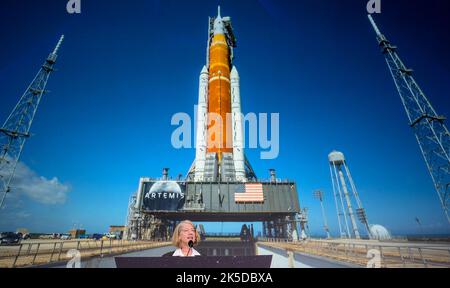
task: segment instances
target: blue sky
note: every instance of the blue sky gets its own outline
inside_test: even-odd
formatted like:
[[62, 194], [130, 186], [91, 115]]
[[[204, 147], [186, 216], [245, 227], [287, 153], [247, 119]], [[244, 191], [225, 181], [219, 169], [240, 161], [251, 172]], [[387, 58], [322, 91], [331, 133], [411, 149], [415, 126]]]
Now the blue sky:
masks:
[[[205, 62], [208, 16], [214, 16], [220, 3], [223, 15], [231, 15], [238, 44], [235, 53], [235, 63], [240, 75], [243, 113], [280, 113], [280, 155], [274, 160], [259, 160], [260, 148], [245, 151], [259, 177], [268, 178], [268, 168], [276, 168], [278, 177], [297, 181], [300, 205], [309, 209], [310, 229], [313, 234], [322, 234], [322, 218], [319, 204], [312, 196], [313, 190], [320, 188], [325, 192], [325, 205], [332, 233], [337, 236], [337, 222], [327, 158], [333, 148], [344, 152], [370, 222], [386, 226], [393, 234], [421, 233], [414, 217], [420, 217], [424, 233], [450, 233], [450, 227], [444, 216], [431, 180], [386, 65], [366, 16], [366, 1], [347, 0], [343, 1], [280, 1], [266, 0], [224, 1], [199, 0], [193, 1], [82, 1], [82, 14], [70, 15], [65, 11], [66, 1], [40, 1], [6, 0], [0, 6], [0, 84], [1, 88], [0, 121], [4, 121], [62, 33], [66, 37], [59, 54], [56, 73], [52, 74], [47, 87], [51, 92], [43, 98], [32, 128], [33, 136], [26, 144], [22, 157], [21, 175], [33, 182], [24, 182], [23, 190], [9, 196], [0, 218], [0, 230], [14, 230], [20, 226], [36, 232], [65, 231], [75, 226], [85, 228], [90, 232], [105, 232], [109, 225], [119, 225], [125, 222], [128, 199], [137, 188], [140, 176], [160, 177], [162, 167], [170, 167], [170, 174], [186, 173], [195, 155], [194, 149], [173, 149], [170, 139], [175, 127], [170, 124], [172, 114], [179, 112], [192, 113], [198, 96], [198, 75]], [[450, 5], [444, 0], [390, 1], [382, 0], [382, 13], [374, 17], [383, 33], [397, 46], [404, 62], [415, 70], [416, 79], [440, 114], [450, 115], [450, 65], [450, 34]], [[207, 231], [240, 232], [236, 224], [208, 224]]]

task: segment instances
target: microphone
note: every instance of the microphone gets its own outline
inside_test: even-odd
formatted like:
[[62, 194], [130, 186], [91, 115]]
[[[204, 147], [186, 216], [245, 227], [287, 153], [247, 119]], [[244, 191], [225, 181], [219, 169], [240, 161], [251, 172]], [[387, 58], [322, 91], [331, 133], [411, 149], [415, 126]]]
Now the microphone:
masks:
[[188, 243], [189, 249], [187, 255], [188, 257], [190, 253], [192, 248], [193, 248], [194, 244], [194, 243], [191, 239]]

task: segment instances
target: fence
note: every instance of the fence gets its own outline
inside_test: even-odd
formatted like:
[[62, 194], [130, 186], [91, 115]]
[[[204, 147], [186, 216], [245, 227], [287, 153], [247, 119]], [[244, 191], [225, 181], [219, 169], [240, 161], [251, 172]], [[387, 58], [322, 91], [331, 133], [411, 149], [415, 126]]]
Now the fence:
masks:
[[36, 241], [24, 242], [18, 245], [12, 246], [1, 246], [0, 255], [0, 268], [9, 268], [29, 266], [54, 262], [71, 260], [73, 256], [68, 253], [71, 249], [75, 249], [79, 251], [81, 258], [85, 257], [102, 256], [109, 254], [115, 254], [160, 247], [170, 245], [169, 242], [115, 240], [111, 239], [105, 240], [80, 240], [70, 241]]
[[430, 246], [426, 244], [400, 243], [386, 243], [375, 241], [356, 241], [324, 240], [313, 240], [309, 239], [295, 242], [284, 239], [267, 238], [259, 239], [261, 244], [278, 248], [282, 248], [287, 251], [302, 252], [308, 254], [315, 255], [350, 263], [365, 267], [402, 268], [419, 268], [423, 267], [427, 268], [444, 267], [450, 268], [450, 245]]

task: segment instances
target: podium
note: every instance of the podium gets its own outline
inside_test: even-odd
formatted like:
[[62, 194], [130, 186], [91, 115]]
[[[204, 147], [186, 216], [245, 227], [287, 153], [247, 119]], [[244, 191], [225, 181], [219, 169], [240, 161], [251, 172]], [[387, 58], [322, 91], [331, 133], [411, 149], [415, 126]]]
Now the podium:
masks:
[[272, 255], [259, 255], [257, 256], [207, 256], [185, 257], [115, 257], [116, 267], [119, 268], [270, 268], [272, 259]]

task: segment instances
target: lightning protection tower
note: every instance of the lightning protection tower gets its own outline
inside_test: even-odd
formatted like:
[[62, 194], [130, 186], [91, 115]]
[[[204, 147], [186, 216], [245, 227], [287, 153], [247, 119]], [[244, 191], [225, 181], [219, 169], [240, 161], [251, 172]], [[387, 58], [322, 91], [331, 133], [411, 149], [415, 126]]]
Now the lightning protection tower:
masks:
[[406, 67], [400, 58], [397, 52], [397, 47], [392, 45], [380, 31], [372, 18], [369, 14], [368, 17], [377, 36], [377, 40], [385, 59], [407, 115], [410, 127], [412, 127], [414, 132], [422, 154], [436, 190], [442, 207], [449, 223], [450, 223], [449, 213], [450, 187], [450, 135], [448, 130], [444, 123], [445, 117], [437, 114], [428, 99], [415, 80], [413, 76], [413, 70]]
[[7, 195], [11, 190], [10, 186], [26, 139], [30, 137], [30, 129], [42, 96], [46, 92], [45, 88], [50, 74], [54, 69], [53, 67], [56, 61], [58, 50], [65, 36], [62, 35], [53, 51], [49, 55], [32, 81], [25, 91], [17, 104], [0, 129], [0, 208], [1, 208]]

